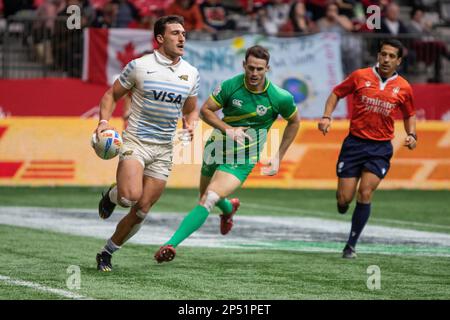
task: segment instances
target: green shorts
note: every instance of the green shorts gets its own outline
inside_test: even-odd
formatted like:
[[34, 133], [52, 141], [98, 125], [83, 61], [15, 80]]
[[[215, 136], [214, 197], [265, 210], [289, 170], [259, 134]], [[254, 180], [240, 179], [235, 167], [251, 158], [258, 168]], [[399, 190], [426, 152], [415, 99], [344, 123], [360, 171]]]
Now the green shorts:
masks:
[[227, 163], [219, 164], [215, 163], [209, 164], [203, 162], [201, 170], [201, 175], [208, 177], [212, 177], [216, 170], [226, 172], [231, 174], [241, 181], [242, 184], [254, 168], [255, 164], [225, 164]]
[[[217, 138], [212, 135], [205, 144], [203, 156], [203, 160], [201, 172], [202, 175], [208, 177], [212, 177], [217, 170], [229, 173], [233, 175], [243, 183], [254, 168], [258, 159], [257, 155], [250, 156], [248, 153], [238, 154], [233, 154], [233, 150], [225, 150], [223, 148], [227, 146], [222, 145], [218, 147], [212, 145]], [[237, 163], [238, 156], [245, 157], [238, 162]], [[227, 154], [232, 156], [230, 160], [225, 154]], [[214, 160], [213, 158], [219, 159], [219, 161]], [[232, 154], [229, 153], [231, 151]]]

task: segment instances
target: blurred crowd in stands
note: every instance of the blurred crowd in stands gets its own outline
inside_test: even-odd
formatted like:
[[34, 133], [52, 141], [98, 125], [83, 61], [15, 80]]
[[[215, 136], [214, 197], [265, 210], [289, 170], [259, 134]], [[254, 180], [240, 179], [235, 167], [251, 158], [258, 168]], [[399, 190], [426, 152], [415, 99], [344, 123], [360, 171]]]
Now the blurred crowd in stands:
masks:
[[[66, 8], [71, 5], [79, 5], [82, 9], [82, 23], [84, 27], [113, 28], [136, 28], [151, 29], [155, 20], [164, 14], [176, 14], [184, 16], [187, 31], [201, 31], [211, 33], [226, 30], [268, 34], [273, 35], [288, 35], [331, 30], [341, 32], [373, 32], [366, 26], [367, 8], [373, 4], [381, 8], [382, 22], [381, 29], [374, 30], [375, 32], [396, 34], [401, 33], [427, 33], [433, 29], [433, 25], [442, 22], [439, 18], [439, 1], [425, 0], [405, 1], [406, 5], [411, 8], [411, 16], [405, 21], [400, 17], [400, 5], [391, 0], [286, 0], [0, 0], [0, 14], [5, 18], [31, 10], [40, 18], [53, 18], [59, 16], [66, 16]], [[53, 28], [51, 19], [46, 21], [48, 29]]]
[[[426, 63], [436, 63], [436, 56], [450, 59], [450, 54], [447, 48], [448, 44], [441, 41], [433, 41], [432, 34], [436, 26], [448, 27], [449, 19], [442, 11], [444, 0], [416, 0], [412, 1], [376, 0], [260, 0], [49, 0], [0, 0], [0, 16], [6, 19], [12, 16], [32, 16], [38, 18], [32, 28], [36, 30], [45, 30], [36, 36], [39, 43], [39, 36], [46, 37], [65, 30], [59, 30], [55, 21], [58, 16], [67, 18], [66, 8], [71, 5], [80, 6], [82, 14], [81, 19], [82, 27], [113, 28], [133, 28], [152, 29], [157, 17], [168, 14], [176, 14], [185, 17], [185, 27], [192, 39], [218, 39], [218, 35], [228, 32], [232, 34], [237, 32], [256, 33], [277, 36], [294, 36], [325, 31], [332, 31], [348, 35], [355, 33], [378, 33], [399, 36], [405, 34], [420, 34], [426, 41], [426, 45], [416, 42], [408, 46], [414, 50], [414, 59], [431, 60]], [[346, 73], [363, 63], [352, 57], [363, 57], [358, 51], [362, 47], [359, 42], [361, 37], [345, 36], [342, 45], [343, 57], [350, 57], [343, 62]], [[367, 13], [367, 7], [377, 5], [381, 10], [381, 28], [371, 30], [365, 22], [372, 13]], [[432, 47], [435, 56], [428, 56], [429, 45]], [[405, 16], [405, 9], [409, 10]]]

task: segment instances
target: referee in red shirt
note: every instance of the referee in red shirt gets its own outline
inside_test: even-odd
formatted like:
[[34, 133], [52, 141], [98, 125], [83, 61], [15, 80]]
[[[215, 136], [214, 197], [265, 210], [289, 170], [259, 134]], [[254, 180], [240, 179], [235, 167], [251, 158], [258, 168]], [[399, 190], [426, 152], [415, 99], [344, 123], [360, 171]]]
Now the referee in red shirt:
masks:
[[403, 44], [397, 40], [391, 39], [381, 42], [378, 54], [376, 66], [357, 70], [352, 73], [340, 84], [336, 86], [326, 101], [324, 114], [317, 127], [325, 136], [329, 130], [332, 120], [331, 116], [339, 100], [349, 94], [353, 94], [353, 109], [350, 124], [349, 134], [344, 140], [339, 156], [336, 169], [338, 178], [337, 203], [338, 211], [342, 214], [346, 213], [358, 187], [357, 202], [353, 213], [351, 231], [346, 245], [343, 251], [343, 258], [356, 258], [355, 246], [359, 237], [370, 216], [372, 195], [390, 168], [390, 160], [393, 154], [392, 140], [394, 136], [394, 116], [398, 109], [402, 112], [404, 123], [404, 127], [407, 134], [405, 141], [405, 146], [412, 150], [416, 147], [417, 140], [416, 129], [416, 118], [412, 90], [408, 82], [395, 71], [401, 63], [403, 54]]

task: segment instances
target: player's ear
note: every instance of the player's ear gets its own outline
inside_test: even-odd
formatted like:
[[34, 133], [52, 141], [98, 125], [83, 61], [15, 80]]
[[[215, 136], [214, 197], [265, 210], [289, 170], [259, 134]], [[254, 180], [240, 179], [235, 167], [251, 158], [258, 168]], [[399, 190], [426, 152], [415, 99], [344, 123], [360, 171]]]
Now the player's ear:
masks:
[[160, 44], [162, 44], [164, 40], [164, 39], [163, 35], [159, 34], [158, 34], [156, 38], [157, 42]]
[[402, 58], [401, 57], [397, 59], [397, 67], [400, 66], [401, 62], [402, 62]]

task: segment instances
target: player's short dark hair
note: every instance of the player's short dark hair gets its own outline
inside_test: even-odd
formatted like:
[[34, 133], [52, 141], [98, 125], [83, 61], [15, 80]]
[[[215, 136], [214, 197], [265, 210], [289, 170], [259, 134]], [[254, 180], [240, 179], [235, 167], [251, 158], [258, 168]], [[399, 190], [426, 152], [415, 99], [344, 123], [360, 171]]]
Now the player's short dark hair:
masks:
[[180, 24], [184, 27], [184, 19], [182, 16], [174, 15], [167, 15], [169, 16], [163, 16], [161, 17], [155, 22], [154, 27], [154, 36], [156, 39], [157, 35], [164, 35], [165, 29], [167, 24]]
[[403, 56], [403, 50], [404, 46], [403, 45], [399, 40], [395, 39], [385, 39], [380, 42], [379, 48], [378, 52], [381, 52], [381, 50], [384, 45], [388, 45], [394, 47], [398, 49], [398, 58], [402, 58]]
[[257, 58], [266, 60], [266, 61], [268, 65], [270, 58], [269, 50], [259, 45], [255, 45], [247, 49], [245, 56], [245, 61], [247, 61], [249, 56], [253, 56]]

